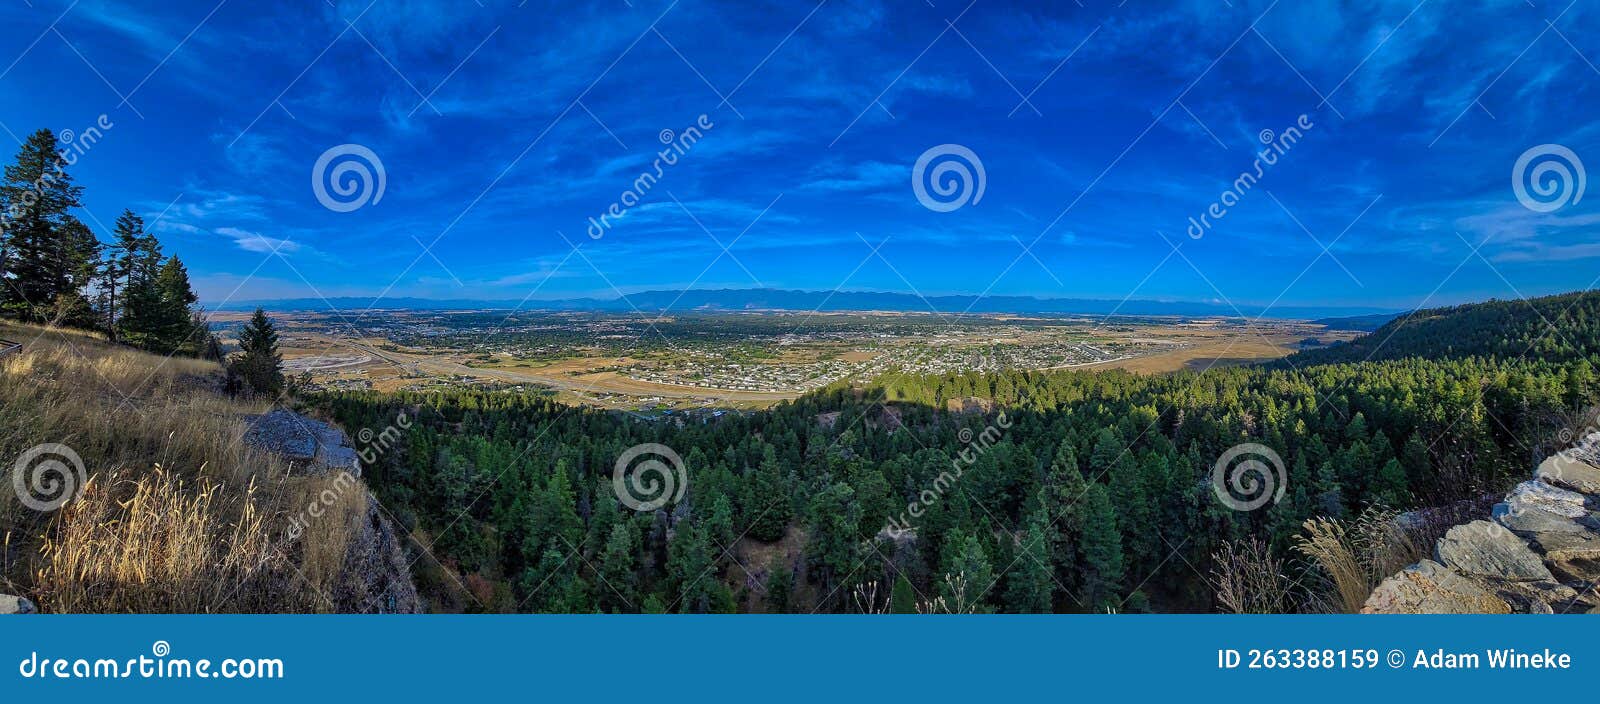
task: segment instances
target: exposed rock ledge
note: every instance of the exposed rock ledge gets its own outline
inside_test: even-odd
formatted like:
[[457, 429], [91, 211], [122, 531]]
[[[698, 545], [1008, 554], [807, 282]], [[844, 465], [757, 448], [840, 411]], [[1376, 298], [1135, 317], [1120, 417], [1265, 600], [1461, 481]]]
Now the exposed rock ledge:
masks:
[[420, 613], [424, 610], [409, 572], [409, 562], [405, 559], [402, 538], [394, 529], [394, 524], [384, 516], [376, 499], [369, 496], [367, 515], [345, 555], [343, 570], [345, 577], [330, 597], [340, 613]]
[[18, 596], [6, 594], [0, 594], [0, 615], [21, 614], [31, 614], [36, 612], [35, 606], [29, 599]]
[[359, 457], [343, 432], [336, 427], [285, 409], [275, 409], [267, 413], [250, 417], [245, 437], [247, 443], [278, 454], [289, 460], [295, 469], [314, 474], [345, 471], [356, 477], [362, 476]]
[[1436, 543], [1434, 559], [1418, 563], [1383, 581], [1365, 603], [1363, 613], [1600, 613], [1600, 433], [1594, 433], [1573, 448], [1543, 461], [1533, 479], [1519, 484], [1494, 508], [1492, 518], [1453, 527]]
[[[346, 613], [421, 613], [424, 609], [415, 588], [404, 552], [403, 540], [374, 497], [368, 496], [367, 512], [346, 551], [339, 585], [329, 597], [338, 611]], [[290, 459], [292, 469], [311, 474], [346, 472], [357, 478], [361, 476], [360, 458], [343, 431], [336, 427], [285, 409], [276, 409], [268, 413], [249, 418], [245, 442]]]

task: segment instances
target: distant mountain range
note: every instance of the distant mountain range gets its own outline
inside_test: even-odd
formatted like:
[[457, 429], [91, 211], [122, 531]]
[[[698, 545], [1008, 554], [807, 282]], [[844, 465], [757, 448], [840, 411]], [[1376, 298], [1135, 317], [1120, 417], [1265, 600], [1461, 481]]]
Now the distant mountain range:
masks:
[[850, 291], [835, 292], [767, 289], [720, 289], [679, 291], [663, 290], [646, 291], [615, 298], [583, 298], [544, 300], [432, 299], [396, 297], [377, 299], [346, 297], [327, 299], [288, 299], [229, 302], [222, 310], [247, 310], [259, 307], [280, 311], [320, 311], [512, 309], [535, 311], [665, 312], [748, 311], [874, 311], [955, 314], [963, 313], [1066, 314], [1140, 316], [1262, 316], [1283, 319], [1308, 319], [1396, 314], [1390, 309], [1354, 306], [1277, 306], [1268, 311], [1262, 306], [1235, 306], [1219, 303], [1134, 299], [1128, 300], [955, 295], [923, 297], [905, 293]]

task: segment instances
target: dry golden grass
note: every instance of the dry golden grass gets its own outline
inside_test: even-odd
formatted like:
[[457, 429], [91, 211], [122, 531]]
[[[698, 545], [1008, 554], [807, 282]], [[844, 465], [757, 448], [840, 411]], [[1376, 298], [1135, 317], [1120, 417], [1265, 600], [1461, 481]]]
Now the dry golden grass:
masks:
[[1322, 593], [1315, 596], [1313, 605], [1324, 611], [1358, 614], [1375, 587], [1386, 578], [1429, 555], [1434, 540], [1415, 530], [1407, 528], [1397, 519], [1400, 512], [1373, 506], [1348, 523], [1326, 518], [1309, 519], [1304, 525], [1306, 533], [1298, 539], [1295, 549], [1316, 567], [1325, 583]]
[[[149, 355], [78, 332], [0, 323], [0, 337], [26, 344], [21, 351], [0, 358], [0, 469], [11, 475], [13, 462], [30, 448], [51, 442], [68, 446], [81, 457], [86, 475], [80, 494], [59, 510], [42, 512], [26, 506], [9, 486], [0, 487], [0, 590], [32, 596], [43, 610], [59, 612], [177, 612], [333, 610], [328, 595], [339, 577], [345, 547], [365, 510], [366, 492], [361, 483], [335, 488], [336, 478], [289, 477], [285, 461], [243, 443], [245, 416], [267, 410], [270, 399], [234, 399], [219, 392], [221, 369], [215, 362]], [[325, 494], [337, 498], [301, 535], [290, 535], [290, 518]]]

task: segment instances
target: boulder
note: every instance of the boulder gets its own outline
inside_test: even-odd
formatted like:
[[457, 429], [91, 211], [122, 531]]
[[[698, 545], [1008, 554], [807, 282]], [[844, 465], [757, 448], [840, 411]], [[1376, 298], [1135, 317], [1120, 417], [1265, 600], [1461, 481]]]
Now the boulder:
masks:
[[295, 469], [314, 474], [345, 471], [358, 478], [361, 473], [359, 458], [341, 429], [285, 409], [276, 409], [267, 413], [248, 418], [244, 442], [289, 459]]
[[1437, 542], [1436, 553], [1441, 563], [1464, 574], [1492, 577], [1515, 581], [1550, 581], [1555, 579], [1537, 555], [1518, 537], [1501, 525], [1481, 520], [1453, 527]]
[[1510, 606], [1502, 599], [1471, 580], [1430, 559], [1423, 561], [1382, 582], [1370, 595], [1362, 613], [1497, 614], [1511, 613]]
[[1594, 496], [1600, 496], [1600, 469], [1568, 453], [1558, 453], [1540, 464], [1535, 475], [1538, 479], [1555, 486]]
[[1556, 574], [1562, 577], [1564, 581], [1589, 582], [1600, 580], [1600, 535], [1593, 533], [1552, 532], [1534, 534], [1529, 538], [1544, 556], [1544, 560]]
[[1587, 517], [1590, 511], [1586, 506], [1586, 497], [1582, 494], [1553, 486], [1542, 481], [1531, 480], [1519, 483], [1505, 499], [1512, 513], [1535, 509], [1544, 511], [1568, 518], [1580, 518]]
[[33, 603], [28, 599], [23, 597], [6, 594], [0, 594], [0, 615], [19, 614], [32, 614], [38, 612]]
[[1577, 520], [1535, 508], [1512, 509], [1511, 504], [1502, 502], [1493, 507], [1492, 517], [1497, 523], [1516, 533], [1524, 535], [1545, 532], [1571, 532], [1580, 533], [1592, 529]]
[[330, 597], [339, 613], [421, 613], [424, 609], [413, 582], [403, 545], [403, 536], [397, 533], [395, 524], [388, 518], [375, 498], [368, 496], [366, 513], [346, 550], [340, 578]]
[[1521, 582], [1498, 580], [1486, 580], [1485, 585], [1509, 605], [1515, 613], [1548, 614], [1581, 614], [1600, 606], [1600, 597], [1591, 590], [1578, 590], [1568, 585], [1553, 581]]

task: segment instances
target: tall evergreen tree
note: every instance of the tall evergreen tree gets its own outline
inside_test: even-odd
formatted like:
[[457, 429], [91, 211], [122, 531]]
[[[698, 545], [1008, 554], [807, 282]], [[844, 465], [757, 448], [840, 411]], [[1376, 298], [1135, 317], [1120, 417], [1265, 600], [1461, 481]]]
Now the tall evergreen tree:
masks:
[[985, 603], [984, 598], [994, 583], [994, 575], [990, 561], [978, 537], [957, 531], [951, 534], [946, 542], [943, 569], [944, 577], [939, 587], [945, 608], [952, 613], [986, 613], [992, 610]]
[[1027, 528], [1018, 534], [1019, 543], [1013, 569], [1008, 576], [1007, 605], [1012, 613], [1050, 613], [1052, 609], [1053, 578], [1049, 534], [1049, 519], [1043, 512], [1039, 512], [1029, 518]]
[[133, 248], [124, 254], [126, 276], [124, 280], [122, 314], [118, 321], [120, 338], [127, 343], [146, 349], [159, 350], [168, 320], [167, 309], [159, 280], [162, 264], [160, 247], [153, 237], [142, 236], [134, 244]]
[[73, 277], [80, 264], [81, 247], [70, 245], [76, 237], [69, 229], [70, 209], [79, 206], [82, 188], [74, 184], [57, 152], [56, 138], [50, 130], [42, 129], [29, 136], [19, 151], [15, 163], [6, 167], [0, 183], [0, 204], [4, 204], [3, 222], [6, 238], [0, 250], [0, 276], [9, 292], [4, 304], [8, 314], [33, 320], [45, 320], [58, 296], [72, 291]]
[[275, 396], [283, 389], [284, 379], [281, 368], [281, 360], [277, 346], [278, 336], [274, 326], [261, 308], [257, 308], [251, 319], [240, 333], [240, 352], [229, 366], [240, 381], [257, 393]]
[[1119, 529], [1112, 502], [1104, 485], [1093, 484], [1083, 498], [1083, 540], [1082, 551], [1085, 571], [1082, 602], [1092, 609], [1099, 610], [1117, 605], [1117, 594], [1124, 576], [1124, 559]]
[[205, 331], [203, 321], [193, 306], [199, 301], [191, 287], [186, 268], [176, 256], [170, 256], [162, 266], [157, 275], [156, 286], [159, 292], [158, 326], [156, 330], [157, 351], [168, 353], [180, 352], [193, 355], [199, 352]]
[[67, 215], [61, 224], [56, 242], [58, 260], [65, 272], [65, 280], [52, 301], [50, 309], [46, 316], [52, 324], [84, 328], [96, 328], [94, 309], [88, 297], [93, 281], [95, 268], [100, 255], [101, 245], [89, 228], [74, 217]]
[[145, 236], [143, 219], [130, 210], [125, 210], [117, 218], [114, 228], [114, 240], [107, 249], [99, 270], [98, 288], [100, 293], [105, 329], [111, 339], [116, 340], [118, 335], [118, 322], [124, 313], [127, 278], [132, 272], [134, 259], [141, 250]]
[[599, 608], [610, 613], [624, 613], [637, 607], [637, 574], [635, 569], [636, 551], [633, 532], [627, 524], [617, 523], [612, 528], [604, 549], [598, 569], [600, 576], [601, 588], [598, 592]]
[[918, 612], [916, 594], [910, 582], [903, 572], [896, 576], [892, 590], [890, 606], [892, 614], [913, 614]]

